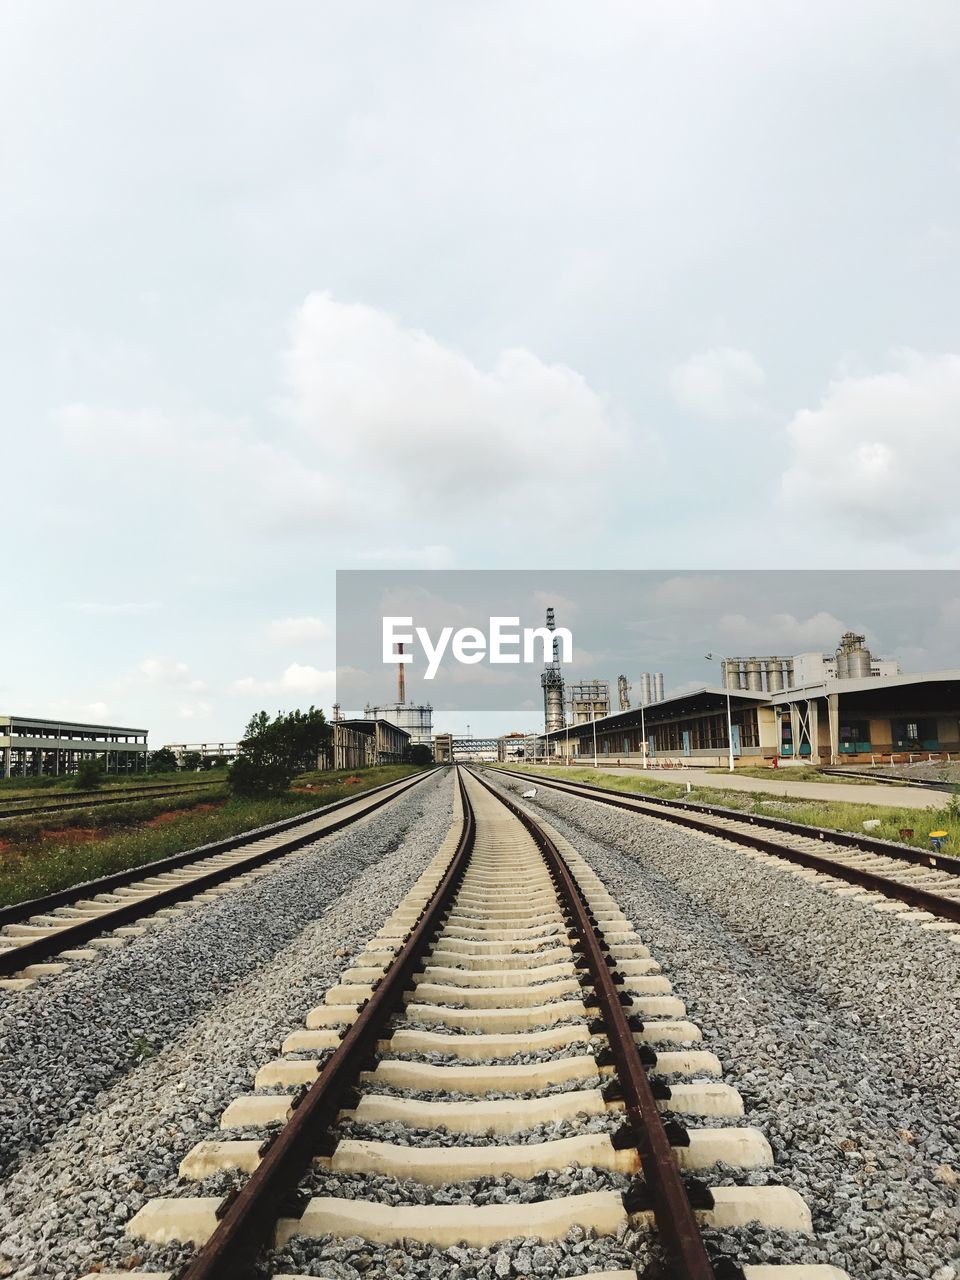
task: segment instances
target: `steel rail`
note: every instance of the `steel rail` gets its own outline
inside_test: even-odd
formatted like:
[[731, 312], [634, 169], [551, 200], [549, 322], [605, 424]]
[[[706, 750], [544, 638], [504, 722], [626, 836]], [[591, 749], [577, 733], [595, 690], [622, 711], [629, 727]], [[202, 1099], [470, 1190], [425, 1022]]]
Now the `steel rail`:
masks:
[[882, 774], [863, 770], [850, 770], [843, 768], [822, 767], [819, 772], [832, 777], [850, 777], [858, 779], [867, 779], [873, 782], [885, 785], [899, 786], [909, 788], [914, 787], [930, 789], [950, 793], [956, 784], [951, 782], [917, 778], [905, 778], [901, 776], [893, 775], [885, 778]]
[[378, 1038], [390, 1016], [399, 1008], [411, 981], [429, 947], [458, 888], [475, 842], [475, 819], [459, 768], [456, 773], [464, 815], [457, 848], [436, 890], [369, 999], [360, 1006], [357, 1017], [279, 1133], [264, 1152], [260, 1164], [236, 1196], [224, 1204], [218, 1226], [193, 1259], [178, 1273], [178, 1280], [241, 1280], [254, 1274], [257, 1251], [268, 1241], [286, 1200], [322, 1144], [341, 1107], [341, 1099], [375, 1051]]
[[[6, 807], [0, 808], [0, 821], [53, 814], [87, 808], [187, 795], [225, 785], [225, 778], [213, 781], [176, 786], [147, 789], [133, 788], [125, 795], [118, 795], [114, 792], [105, 793], [95, 798], [90, 798], [89, 793], [81, 793], [78, 800], [61, 802], [59, 796], [48, 804], [30, 804], [22, 808]], [[16, 805], [17, 801], [9, 801], [9, 805]]]
[[706, 1252], [697, 1220], [629, 1023], [609, 963], [601, 929], [593, 920], [582, 892], [560, 851], [535, 819], [477, 775], [470, 774], [520, 820], [543, 855], [580, 944], [597, 997], [605, 1033], [610, 1046], [628, 1118], [637, 1147], [646, 1185], [651, 1195], [654, 1216], [664, 1250], [678, 1280], [715, 1280], [715, 1272]]
[[412, 784], [423, 780], [429, 770], [410, 778], [387, 782], [353, 796], [286, 818], [152, 862], [142, 864], [36, 898], [0, 907], [0, 925], [21, 922], [30, 915], [43, 914], [60, 907], [69, 905], [78, 898], [128, 885], [148, 875], [176, 869], [209, 856], [231, 851], [257, 839], [289, 830], [353, 803], [365, 796], [372, 796], [389, 788], [400, 787], [398, 794], [405, 789], [399, 785], [405, 782]]
[[[598, 785], [561, 778], [551, 779], [541, 775], [504, 769], [500, 771], [525, 780], [534, 778], [558, 789], [573, 788], [597, 793], [602, 797], [614, 796], [644, 804], [707, 814], [835, 844], [863, 852], [869, 852], [960, 875], [960, 857], [925, 850], [874, 837], [813, 826], [770, 816], [764, 816], [726, 807], [636, 793], [618, 793]], [[918, 815], [928, 811], [918, 810]]]
[[[557, 790], [645, 816], [652, 816], [710, 835], [721, 835], [732, 841], [769, 854], [903, 902], [912, 907], [960, 924], [960, 901], [945, 897], [935, 892], [905, 884], [878, 873], [855, 867], [757, 835], [741, 831], [725, 832], [722, 827], [698, 818], [695, 814], [708, 814], [729, 820], [748, 821], [751, 817], [734, 810], [719, 809], [687, 803], [681, 804], [645, 796], [636, 800], [625, 800], [590, 784], [555, 782], [537, 775], [500, 770], [503, 774], [528, 781], [534, 777]], [[938, 856], [926, 859], [919, 850], [920, 858], [902, 859], [911, 862], [922, 862], [939, 870], [960, 874], [960, 860]], [[790, 824], [790, 831], [809, 836], [810, 832], [799, 824]], [[821, 839], [833, 840], [834, 833], [815, 828]], [[656, 805], [669, 807], [680, 812], [656, 813]], [[869, 853], [875, 850], [862, 847], [869, 842], [859, 841], [853, 846]], [[888, 846], [877, 840], [884, 855], [889, 856]]]
[[[360, 812], [335, 821], [321, 830], [304, 832], [277, 846], [262, 850], [243, 859], [214, 869], [141, 898], [134, 898], [112, 909], [59, 929], [52, 927], [49, 933], [0, 951], [0, 977], [11, 976], [29, 965], [46, 961], [65, 950], [80, 946], [94, 938], [194, 896], [339, 830], [377, 810], [427, 777], [425, 772], [387, 795], [381, 794]], [[137, 868], [137, 878], [190, 861], [199, 861], [223, 851], [223, 846], [235, 848], [285, 829], [281, 823], [220, 844]], [[311, 813], [308, 818], [298, 818], [296, 826], [322, 819], [326, 813], [357, 803], [375, 792], [368, 792]], [[71, 891], [74, 899], [88, 896], [91, 890], [102, 892], [99, 882], [92, 882]], [[130, 883], [131, 872], [118, 873], [128, 878], [123, 883]], [[30, 915], [38, 914], [35, 903], [31, 905]]]

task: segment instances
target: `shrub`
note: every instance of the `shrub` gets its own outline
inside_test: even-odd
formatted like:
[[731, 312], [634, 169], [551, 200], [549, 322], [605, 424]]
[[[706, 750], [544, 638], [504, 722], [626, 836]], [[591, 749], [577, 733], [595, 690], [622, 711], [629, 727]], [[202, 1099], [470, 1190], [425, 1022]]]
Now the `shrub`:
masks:
[[75, 778], [76, 787], [80, 790], [95, 790], [101, 786], [105, 773], [105, 767], [103, 761], [97, 758], [85, 757], [78, 762]]

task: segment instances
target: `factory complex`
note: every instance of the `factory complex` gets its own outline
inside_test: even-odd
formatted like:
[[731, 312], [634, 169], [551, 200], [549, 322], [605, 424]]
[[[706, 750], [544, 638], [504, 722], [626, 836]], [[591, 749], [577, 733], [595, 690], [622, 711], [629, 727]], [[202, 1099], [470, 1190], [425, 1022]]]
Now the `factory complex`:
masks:
[[[637, 705], [631, 705], [632, 686], [625, 674], [617, 676], [615, 710], [608, 678], [566, 679], [556, 642], [540, 676], [544, 730], [486, 738], [433, 731], [433, 707], [406, 702], [403, 664], [398, 664], [396, 702], [365, 706], [362, 717], [345, 718], [334, 703], [329, 740], [317, 759], [319, 768], [351, 769], [405, 761], [412, 747], [428, 747], [436, 764], [465, 760], [613, 761], [639, 767], [725, 766], [798, 763], [831, 764], [903, 760], [925, 755], [960, 753], [960, 668], [905, 675], [896, 661], [876, 657], [866, 646], [863, 634], [845, 632], [834, 652], [724, 657], [719, 663], [720, 683], [685, 688], [666, 697], [663, 672], [642, 672]], [[0, 777], [72, 774], [81, 758], [98, 757], [110, 773], [144, 771], [148, 761], [147, 730], [0, 715]], [[199, 755], [204, 765], [227, 763], [236, 757], [237, 743], [169, 744], [181, 764], [187, 755]], [[555, 631], [554, 609], [547, 610], [547, 629]]]
[[[500, 739], [498, 758], [556, 761], [599, 758], [644, 766], [721, 765], [804, 762], [819, 764], [907, 759], [916, 755], [960, 752], [960, 669], [904, 675], [896, 661], [877, 659], [865, 646], [865, 636], [847, 631], [834, 654], [813, 652], [790, 656], [727, 657], [721, 662], [722, 684], [698, 687], [662, 697], [662, 681], [642, 679], [640, 706], [630, 707], [626, 676], [619, 677], [620, 711], [611, 714], [602, 695], [596, 698], [599, 714], [584, 718], [578, 683], [565, 701], [552, 663], [543, 673], [545, 732], [538, 735], [514, 735]], [[557, 724], [557, 706], [571, 708], [562, 725]]]

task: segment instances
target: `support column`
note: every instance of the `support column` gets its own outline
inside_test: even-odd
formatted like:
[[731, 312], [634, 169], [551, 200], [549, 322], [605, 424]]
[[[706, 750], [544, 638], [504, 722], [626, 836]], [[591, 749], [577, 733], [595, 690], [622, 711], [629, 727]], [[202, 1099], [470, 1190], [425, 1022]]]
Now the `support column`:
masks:
[[799, 705], [796, 701], [789, 704], [791, 730], [792, 748], [793, 758], [799, 760], [800, 755], [801, 737], [801, 721]]
[[830, 764], [840, 764], [839, 741], [839, 695], [835, 693], [827, 694], [827, 703], [830, 745]]
[[817, 698], [810, 698], [808, 702], [808, 713], [807, 718], [811, 749], [811, 763], [819, 764], [820, 759], [819, 740], [819, 707]]
[[12, 770], [12, 750], [9, 746], [2, 749], [2, 775], [4, 779], [10, 779]]

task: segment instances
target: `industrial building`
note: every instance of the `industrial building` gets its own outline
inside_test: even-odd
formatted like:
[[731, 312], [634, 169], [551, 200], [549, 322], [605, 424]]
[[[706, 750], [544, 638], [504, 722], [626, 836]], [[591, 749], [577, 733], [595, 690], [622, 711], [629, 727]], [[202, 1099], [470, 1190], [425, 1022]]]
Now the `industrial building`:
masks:
[[102, 759], [107, 773], [126, 773], [146, 770], [148, 730], [115, 726], [107, 726], [11, 715], [0, 717], [0, 777], [15, 777], [72, 774], [82, 758]]
[[219, 743], [195, 743], [165, 744], [165, 749], [172, 751], [177, 759], [178, 767], [182, 767], [184, 758], [188, 755], [195, 754], [200, 755], [204, 767], [212, 764], [231, 763], [237, 758], [239, 744], [235, 742], [221, 742]]
[[384, 718], [365, 718], [339, 719], [333, 722], [333, 751], [335, 768], [353, 768], [403, 762], [407, 749], [411, 744], [411, 736], [409, 732]]
[[454, 742], [453, 735], [449, 733], [437, 733], [433, 739], [433, 759], [436, 764], [452, 764], [454, 756]]
[[904, 675], [895, 661], [877, 659], [865, 646], [863, 636], [848, 631], [834, 654], [807, 653], [798, 655], [723, 659], [724, 686], [710, 685], [619, 713], [568, 726], [562, 731], [538, 736], [538, 756], [553, 759], [584, 757], [653, 765], [726, 765], [732, 740], [734, 760], [745, 764], [805, 758], [817, 764], [907, 758], [910, 754], [960, 752], [960, 669]]
[[[371, 720], [384, 719], [404, 730], [408, 734], [410, 745], [424, 745], [432, 749], [433, 742], [432, 719], [432, 705], [407, 703], [405, 697], [405, 665], [400, 661], [397, 665], [397, 702], [380, 705], [367, 705], [364, 709], [364, 718]], [[339, 715], [339, 705], [334, 706], [334, 719]], [[398, 652], [403, 654], [403, 644], [398, 644]]]

